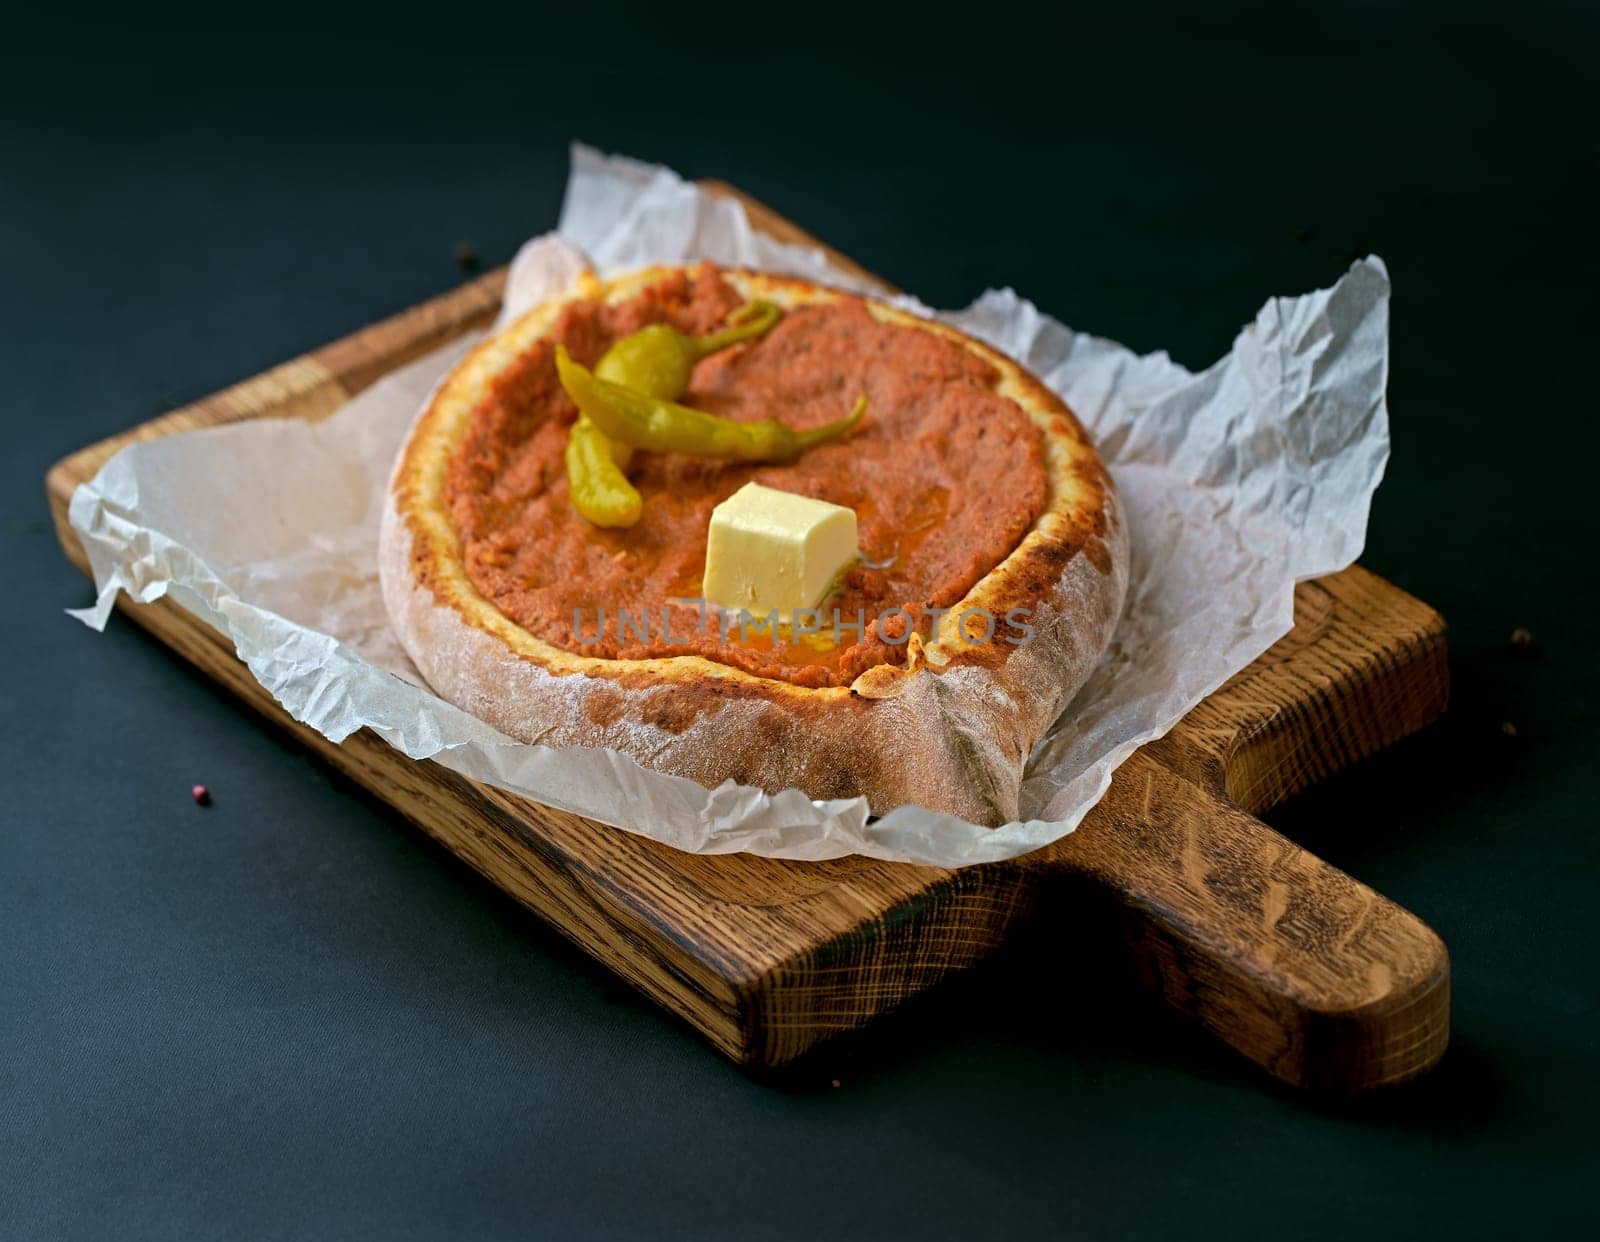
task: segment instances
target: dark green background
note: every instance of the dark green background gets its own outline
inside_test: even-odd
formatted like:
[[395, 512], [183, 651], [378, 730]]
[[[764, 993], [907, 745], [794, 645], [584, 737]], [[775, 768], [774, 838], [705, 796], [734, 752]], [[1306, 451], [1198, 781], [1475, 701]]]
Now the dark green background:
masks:
[[[1597, 17], [1580, 6], [1151, 8], [1037, 18], [984, 5], [962, 14], [746, 6], [724, 18], [665, 3], [637, 13], [443, 10], [437, 18], [219, 6], [179, 18], [42, 5], [0, 38], [0, 402], [5, 430], [0, 608], [0, 1237], [1162, 1237], [1217, 1224], [1240, 1236], [1539, 1236], [1595, 1223], [1578, 1178], [1596, 1158], [1596, 558]], [[1268, 297], [1329, 284], [1356, 254], [1380, 252], [1393, 273], [1393, 463], [1376, 505], [1365, 563], [1441, 608], [1451, 623], [1456, 699], [1445, 722], [1275, 814], [1279, 827], [1431, 921], [1455, 955], [1455, 1040], [1442, 1067], [1420, 1084], [1355, 1106], [1296, 1098], [1169, 1017], [1107, 967], [1069, 918], [774, 1084], [754, 1082], [384, 810], [338, 782], [121, 618], [100, 638], [60, 614], [90, 597], [44, 527], [43, 472], [59, 456], [452, 286], [462, 240], [494, 264], [556, 219], [570, 138], [735, 181], [931, 304], [953, 305], [1008, 282], [1070, 324], [1203, 366]], [[209, 811], [188, 801], [196, 780], [216, 791]]]

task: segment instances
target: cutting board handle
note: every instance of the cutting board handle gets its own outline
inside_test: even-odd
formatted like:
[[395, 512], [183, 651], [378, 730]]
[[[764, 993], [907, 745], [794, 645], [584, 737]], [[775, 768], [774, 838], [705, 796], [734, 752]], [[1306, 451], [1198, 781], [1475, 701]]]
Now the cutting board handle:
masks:
[[1141, 751], [1119, 773], [1092, 831], [1077, 832], [1034, 856], [1035, 864], [1070, 883], [1079, 899], [1092, 894], [1109, 900], [1142, 979], [1175, 1007], [1281, 1079], [1300, 1087], [1351, 1092], [1409, 1079], [1435, 1064], [1449, 1039], [1449, 960], [1443, 941], [1417, 917], [1286, 839], [1228, 799]]

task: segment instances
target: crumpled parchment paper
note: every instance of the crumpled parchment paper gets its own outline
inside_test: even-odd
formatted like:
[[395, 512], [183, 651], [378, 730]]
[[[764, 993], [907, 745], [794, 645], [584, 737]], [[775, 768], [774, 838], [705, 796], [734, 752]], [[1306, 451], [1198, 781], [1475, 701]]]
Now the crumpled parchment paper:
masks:
[[[1024, 820], [991, 830], [912, 806], [870, 821], [861, 799], [815, 803], [794, 789], [773, 795], [729, 783], [716, 790], [646, 769], [618, 752], [517, 743], [424, 689], [388, 628], [375, 572], [378, 519], [392, 458], [421, 403], [476, 337], [458, 341], [384, 378], [325, 421], [258, 420], [128, 446], [74, 495], [70, 515], [93, 566], [99, 599], [76, 616], [102, 629], [119, 590], [144, 603], [166, 595], [229, 636], [254, 675], [294, 717], [337, 742], [366, 727], [408, 755], [690, 851], [820, 859], [851, 853], [951, 867], [1017, 856], [1068, 834], [1106, 790], [1115, 767], [1291, 628], [1294, 582], [1343, 568], [1361, 552], [1372, 493], [1381, 479], [1389, 448], [1386, 402], [1389, 280], [1381, 260], [1366, 258], [1326, 291], [1268, 301], [1219, 362], [1199, 374], [1065, 327], [1007, 288], [939, 317], [1013, 355], [1062, 396], [1089, 428], [1119, 487], [1132, 534], [1131, 584], [1124, 615], [1107, 658], [1032, 755], [1022, 794]], [[558, 234], [529, 243], [512, 266], [505, 315], [513, 315], [567, 285], [585, 252], [602, 270], [699, 259], [778, 270], [850, 287], [857, 284], [816, 250], [777, 243], [753, 230], [739, 205], [707, 195], [667, 170], [577, 147]]]

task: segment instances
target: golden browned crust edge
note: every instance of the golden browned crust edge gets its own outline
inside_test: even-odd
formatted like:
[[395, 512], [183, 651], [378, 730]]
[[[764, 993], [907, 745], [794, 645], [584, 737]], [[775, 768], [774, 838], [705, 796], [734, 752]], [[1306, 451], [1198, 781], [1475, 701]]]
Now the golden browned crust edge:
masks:
[[[548, 745], [611, 746], [643, 764], [715, 786], [726, 779], [770, 790], [797, 787], [815, 799], [865, 796], [874, 814], [910, 802], [990, 825], [1015, 818], [1023, 765], [1031, 748], [1087, 677], [1111, 636], [1126, 587], [1126, 535], [1110, 480], [1078, 422], [1060, 399], [1014, 361], [956, 330], [866, 298], [872, 314], [943, 335], [985, 358], [1001, 376], [997, 389], [1016, 400], [1040, 429], [1046, 448], [1047, 508], [1012, 553], [951, 611], [930, 643], [913, 638], [905, 665], [870, 668], [849, 688], [807, 688], [757, 676], [696, 656], [643, 660], [611, 660], [574, 654], [544, 642], [507, 618], [476, 592], [467, 576], [441, 499], [449, 460], [491, 378], [552, 325], [565, 303], [579, 296], [621, 300], [677, 269], [656, 266], [602, 282], [588, 275], [569, 293], [535, 308], [469, 353], [421, 412], [396, 460], [380, 536], [380, 571], [386, 603], [401, 642], [435, 691], [514, 737]], [[973, 607], [1002, 618], [1011, 608], [1029, 608], [1036, 635], [1030, 644], [968, 646], [956, 629], [960, 612]], [[850, 296], [810, 281], [726, 268], [721, 274], [743, 294], [793, 306]]]

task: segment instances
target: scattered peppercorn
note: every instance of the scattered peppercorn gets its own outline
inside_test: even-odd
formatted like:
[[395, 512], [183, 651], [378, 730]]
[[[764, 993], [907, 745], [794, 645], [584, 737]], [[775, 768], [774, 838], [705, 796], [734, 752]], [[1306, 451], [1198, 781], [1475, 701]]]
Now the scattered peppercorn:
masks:
[[454, 252], [454, 257], [457, 264], [464, 272], [470, 273], [476, 271], [479, 265], [479, 259], [477, 253], [470, 244], [463, 242], [456, 245]]
[[1510, 642], [1514, 647], [1523, 648], [1530, 648], [1533, 644], [1533, 636], [1528, 629], [1520, 627], [1513, 630], [1510, 636]]
[[208, 787], [202, 784], [197, 784], [192, 787], [191, 793], [194, 802], [201, 806], [209, 806], [213, 802]]
[[1501, 731], [1505, 737], [1513, 737], [1517, 736], [1517, 729], [1513, 722], [1506, 721], [1501, 724]]

